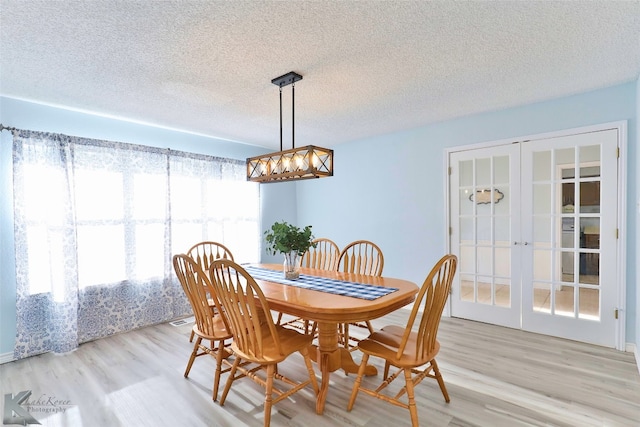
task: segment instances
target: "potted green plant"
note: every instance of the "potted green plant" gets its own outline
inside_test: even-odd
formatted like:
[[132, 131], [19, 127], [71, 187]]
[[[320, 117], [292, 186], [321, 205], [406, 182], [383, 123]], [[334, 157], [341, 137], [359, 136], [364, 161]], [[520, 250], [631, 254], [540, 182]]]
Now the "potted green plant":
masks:
[[310, 247], [314, 247], [317, 245], [313, 241], [314, 237], [310, 225], [306, 226], [303, 229], [283, 221], [281, 222], [275, 222], [270, 229], [264, 232], [267, 245], [267, 252], [273, 255], [280, 253], [284, 254], [284, 270], [285, 278], [290, 279], [296, 279], [299, 277], [298, 266], [298, 256], [302, 256]]

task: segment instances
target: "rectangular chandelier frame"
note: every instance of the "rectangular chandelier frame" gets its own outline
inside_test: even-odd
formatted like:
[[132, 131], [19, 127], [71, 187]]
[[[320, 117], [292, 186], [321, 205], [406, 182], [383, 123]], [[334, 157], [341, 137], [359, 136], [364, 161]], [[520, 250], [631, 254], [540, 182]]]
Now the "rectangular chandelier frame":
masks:
[[[295, 148], [295, 83], [303, 78], [300, 74], [292, 71], [271, 80], [273, 84], [279, 87], [280, 99], [280, 151], [249, 158], [246, 159], [247, 171], [247, 180], [262, 183], [268, 183], [318, 178], [333, 176], [333, 150], [311, 145]], [[282, 136], [282, 87], [292, 85], [292, 149], [283, 151]]]
[[247, 168], [247, 180], [262, 183], [268, 183], [309, 179], [333, 176], [333, 150], [311, 145], [270, 153], [259, 156], [248, 158], [246, 162]]

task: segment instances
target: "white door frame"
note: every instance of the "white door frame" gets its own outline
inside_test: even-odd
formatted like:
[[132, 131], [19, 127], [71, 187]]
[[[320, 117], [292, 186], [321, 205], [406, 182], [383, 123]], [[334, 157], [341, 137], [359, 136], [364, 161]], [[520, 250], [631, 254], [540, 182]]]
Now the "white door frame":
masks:
[[[451, 153], [456, 152], [542, 139], [546, 139], [572, 135], [581, 133], [594, 132], [617, 128], [619, 153], [618, 160], [617, 193], [618, 207], [617, 221], [618, 227], [618, 237], [616, 245], [617, 257], [616, 275], [617, 279], [615, 288], [618, 314], [618, 322], [616, 322], [616, 350], [625, 351], [626, 342], [626, 301], [627, 229], [626, 225], [627, 213], [627, 197], [626, 193], [627, 185], [627, 120], [619, 121], [544, 133], [516, 137], [478, 143], [448, 148], [444, 150], [444, 170], [446, 176], [444, 182], [445, 228], [444, 232], [447, 252], [451, 252], [450, 232], [451, 228], [450, 215], [450, 190], [449, 159]], [[451, 305], [448, 301], [444, 314], [451, 317]]]

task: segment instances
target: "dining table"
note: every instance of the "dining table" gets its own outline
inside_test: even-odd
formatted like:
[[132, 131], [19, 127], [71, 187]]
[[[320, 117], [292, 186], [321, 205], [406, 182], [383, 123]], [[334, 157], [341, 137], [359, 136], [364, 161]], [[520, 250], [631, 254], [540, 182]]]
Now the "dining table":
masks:
[[[372, 276], [299, 267], [300, 278], [296, 280], [285, 280], [281, 264], [252, 264], [243, 266], [256, 281], [267, 299], [271, 310], [294, 316], [317, 323], [317, 343], [310, 350], [311, 358], [318, 364], [321, 375], [321, 382], [316, 404], [317, 415], [323, 413], [329, 388], [330, 373], [340, 369], [348, 373], [357, 373], [359, 365], [355, 363], [349, 350], [339, 345], [338, 324], [367, 321], [381, 317], [412, 303], [418, 291], [418, 286], [410, 281], [396, 278]], [[372, 365], [367, 365], [365, 375], [376, 375], [378, 370]]]

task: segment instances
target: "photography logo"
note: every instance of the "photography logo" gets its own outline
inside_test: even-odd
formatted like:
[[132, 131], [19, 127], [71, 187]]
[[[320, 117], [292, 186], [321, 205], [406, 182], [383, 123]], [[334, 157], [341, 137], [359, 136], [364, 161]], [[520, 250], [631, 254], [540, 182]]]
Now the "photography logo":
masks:
[[32, 393], [31, 390], [22, 391], [14, 396], [10, 393], [4, 395], [3, 425], [21, 425], [25, 426], [29, 424], [40, 424], [26, 409], [21, 406], [23, 403], [27, 402]]
[[37, 419], [33, 417], [32, 413], [39, 413], [52, 414], [65, 413], [72, 405], [71, 401], [64, 399], [59, 399], [52, 395], [42, 394], [35, 400], [31, 398], [32, 390], [25, 390], [15, 395], [9, 394], [4, 394], [3, 425], [20, 425], [41, 424]]

